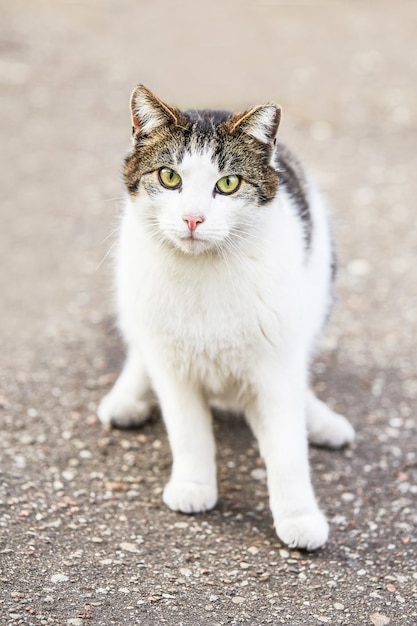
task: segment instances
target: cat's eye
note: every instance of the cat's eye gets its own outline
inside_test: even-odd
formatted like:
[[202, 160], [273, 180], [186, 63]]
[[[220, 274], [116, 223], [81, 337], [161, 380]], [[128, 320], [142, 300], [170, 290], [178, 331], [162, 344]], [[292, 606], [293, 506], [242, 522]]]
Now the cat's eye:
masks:
[[174, 170], [167, 167], [163, 167], [158, 170], [158, 175], [160, 183], [165, 187], [169, 189], [177, 189], [180, 187], [182, 180], [179, 174]]
[[236, 175], [229, 175], [223, 177], [217, 181], [216, 186], [216, 191], [222, 194], [226, 195], [231, 194], [237, 191], [239, 187], [241, 182], [241, 178]]

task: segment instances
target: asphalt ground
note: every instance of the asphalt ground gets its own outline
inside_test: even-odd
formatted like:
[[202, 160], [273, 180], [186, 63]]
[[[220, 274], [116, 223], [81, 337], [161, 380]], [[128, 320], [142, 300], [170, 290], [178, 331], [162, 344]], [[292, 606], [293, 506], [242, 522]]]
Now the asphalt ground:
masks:
[[[107, 0], [6, 2], [0, 2], [0, 295], [0, 426], [0, 624], [78, 626], [271, 624], [291, 626], [342, 625], [417, 625], [416, 346], [417, 293], [415, 205], [417, 194], [417, 4], [412, 0], [373, 0], [221, 2]], [[328, 544], [312, 554], [287, 549], [275, 536], [269, 511], [264, 468], [251, 433], [241, 419], [216, 415], [220, 500], [214, 512], [195, 516], [176, 515], [162, 504], [161, 491], [169, 475], [171, 459], [165, 431], [158, 412], [141, 430], [104, 432], [96, 418], [96, 405], [115, 379], [123, 358], [123, 347], [114, 326], [110, 261], [122, 196], [121, 163], [130, 141], [129, 94], [140, 81], [165, 100], [181, 107], [218, 107], [238, 110], [269, 100], [280, 101], [284, 112], [281, 135], [313, 173], [332, 206], [339, 260], [338, 303], [311, 374], [318, 394], [350, 419], [357, 431], [357, 442], [345, 451], [310, 450], [314, 486], [332, 527]]]

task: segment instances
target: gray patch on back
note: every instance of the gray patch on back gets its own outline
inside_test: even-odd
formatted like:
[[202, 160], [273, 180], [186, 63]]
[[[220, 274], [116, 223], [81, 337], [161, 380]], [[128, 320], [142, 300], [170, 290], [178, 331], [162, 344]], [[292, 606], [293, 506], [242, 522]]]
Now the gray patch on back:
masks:
[[308, 189], [306, 179], [302, 168], [299, 162], [287, 147], [278, 142], [275, 151], [275, 158], [280, 185], [284, 186], [287, 192], [294, 202], [303, 225], [307, 250], [311, 246], [313, 226], [308, 197]]

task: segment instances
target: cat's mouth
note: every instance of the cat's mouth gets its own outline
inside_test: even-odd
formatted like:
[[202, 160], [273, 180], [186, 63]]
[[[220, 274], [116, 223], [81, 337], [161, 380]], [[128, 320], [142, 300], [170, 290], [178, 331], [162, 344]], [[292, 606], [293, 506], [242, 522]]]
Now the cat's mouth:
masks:
[[212, 248], [213, 246], [212, 242], [203, 236], [195, 232], [191, 232], [186, 234], [175, 237], [174, 242], [177, 248], [178, 248], [183, 252], [187, 254], [200, 254]]

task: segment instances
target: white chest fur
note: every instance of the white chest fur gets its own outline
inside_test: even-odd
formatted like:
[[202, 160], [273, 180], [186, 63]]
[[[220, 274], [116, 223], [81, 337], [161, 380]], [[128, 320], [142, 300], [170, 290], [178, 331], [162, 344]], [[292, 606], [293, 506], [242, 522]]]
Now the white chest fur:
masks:
[[[133, 206], [128, 206], [123, 220], [118, 263], [118, 288], [122, 330], [124, 334], [138, 342], [149, 360], [155, 350], [162, 351], [167, 361], [187, 378], [197, 378], [216, 393], [231, 378], [239, 383], [249, 367], [253, 367], [260, 352], [277, 351], [285, 334], [290, 333], [293, 325], [299, 328], [298, 319], [302, 304], [298, 299], [302, 291], [300, 283], [302, 271], [301, 245], [290, 245], [285, 212], [280, 216], [281, 228], [277, 233], [266, 227], [262, 245], [256, 240], [232, 254], [183, 255], [156, 244], [138, 219]], [[273, 222], [277, 221], [278, 207], [270, 211], [269, 219]]]

